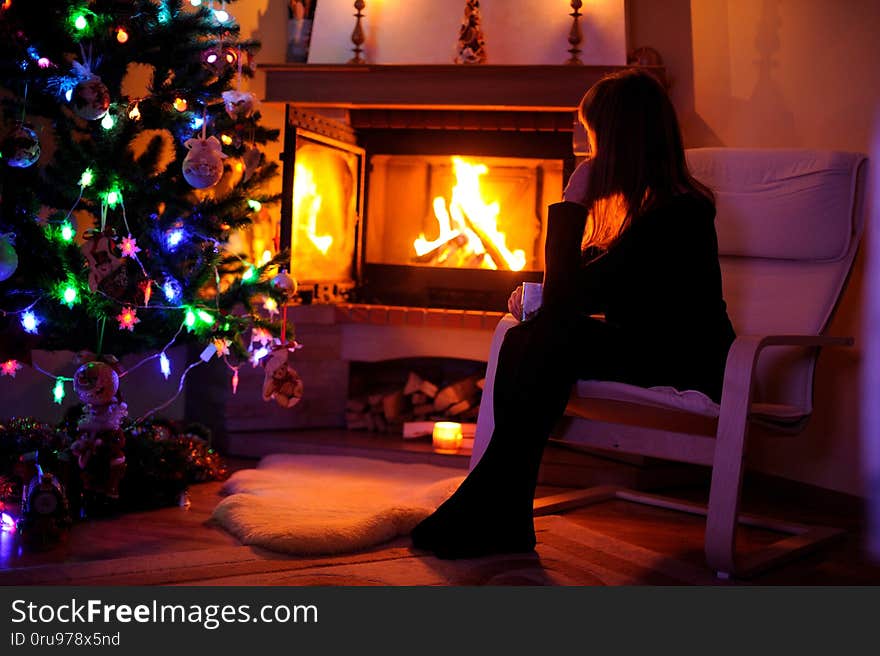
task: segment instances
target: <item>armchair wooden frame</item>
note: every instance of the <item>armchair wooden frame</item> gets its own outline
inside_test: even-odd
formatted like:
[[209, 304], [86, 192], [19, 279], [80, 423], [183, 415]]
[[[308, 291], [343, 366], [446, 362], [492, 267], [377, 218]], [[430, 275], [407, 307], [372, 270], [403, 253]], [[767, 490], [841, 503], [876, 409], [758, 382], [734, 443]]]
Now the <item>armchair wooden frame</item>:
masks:
[[[607, 485], [535, 499], [535, 514], [548, 514], [613, 499], [620, 499], [688, 513], [706, 516], [705, 553], [708, 565], [722, 578], [737, 576], [746, 578], [820, 546], [844, 532], [838, 528], [806, 525], [753, 515], [739, 513], [744, 454], [754, 407], [753, 396], [758, 358], [764, 348], [774, 346], [798, 346], [818, 349], [824, 346], [852, 346], [853, 338], [816, 335], [751, 335], [737, 337], [728, 355], [717, 432], [714, 437], [666, 430], [606, 423], [567, 417], [559, 437], [585, 445], [710, 466], [712, 471], [708, 506]], [[790, 534], [784, 538], [747, 557], [737, 557], [735, 549], [736, 523]], [[586, 422], [590, 422], [590, 430], [577, 430]]]

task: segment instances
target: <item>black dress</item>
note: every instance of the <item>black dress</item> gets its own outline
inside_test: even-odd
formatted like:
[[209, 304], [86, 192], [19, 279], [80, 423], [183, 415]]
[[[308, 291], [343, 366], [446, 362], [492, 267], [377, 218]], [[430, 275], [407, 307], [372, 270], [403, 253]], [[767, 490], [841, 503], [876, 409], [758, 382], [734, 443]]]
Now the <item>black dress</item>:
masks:
[[[613, 380], [647, 387], [661, 385], [702, 391], [717, 401], [720, 397], [726, 355], [735, 336], [724, 302], [712, 203], [701, 196], [682, 194], [639, 215], [606, 253], [580, 251], [587, 211], [582, 205], [566, 202], [550, 205], [545, 255], [544, 303], [535, 317], [508, 330], [500, 350], [494, 388], [495, 429], [485, 453], [454, 495], [412, 531], [413, 544], [446, 558], [469, 557], [490, 553], [532, 550], [535, 543], [532, 506], [540, 460], [550, 432], [563, 413], [574, 382], [579, 379]], [[604, 313], [604, 319], [588, 316]]]

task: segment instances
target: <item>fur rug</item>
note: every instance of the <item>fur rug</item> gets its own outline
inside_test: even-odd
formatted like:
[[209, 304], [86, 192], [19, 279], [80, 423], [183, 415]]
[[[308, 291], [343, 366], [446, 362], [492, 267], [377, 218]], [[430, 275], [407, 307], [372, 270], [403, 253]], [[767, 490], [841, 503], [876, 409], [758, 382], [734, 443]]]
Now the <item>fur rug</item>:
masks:
[[361, 550], [409, 533], [413, 527], [453, 493], [464, 477], [455, 470], [431, 465], [395, 463], [356, 457], [293, 455], [272, 455], [261, 460], [256, 469], [242, 470], [232, 475], [222, 488], [226, 496], [215, 509], [211, 518], [244, 543], [284, 553], [307, 556], [337, 554]]

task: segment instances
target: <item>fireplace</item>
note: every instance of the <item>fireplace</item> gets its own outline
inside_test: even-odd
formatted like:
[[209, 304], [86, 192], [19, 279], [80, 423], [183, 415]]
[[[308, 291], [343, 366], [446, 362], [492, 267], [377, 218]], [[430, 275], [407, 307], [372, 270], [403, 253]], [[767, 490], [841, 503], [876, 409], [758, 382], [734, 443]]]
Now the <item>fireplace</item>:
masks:
[[585, 88], [613, 67], [511, 66], [284, 66], [267, 68], [267, 99], [287, 102], [281, 230], [281, 245], [291, 249], [292, 268], [304, 302], [353, 302], [384, 305], [494, 311], [504, 310], [509, 292], [522, 281], [541, 281], [547, 206], [560, 200], [564, 182], [574, 168], [578, 136], [574, 110]]

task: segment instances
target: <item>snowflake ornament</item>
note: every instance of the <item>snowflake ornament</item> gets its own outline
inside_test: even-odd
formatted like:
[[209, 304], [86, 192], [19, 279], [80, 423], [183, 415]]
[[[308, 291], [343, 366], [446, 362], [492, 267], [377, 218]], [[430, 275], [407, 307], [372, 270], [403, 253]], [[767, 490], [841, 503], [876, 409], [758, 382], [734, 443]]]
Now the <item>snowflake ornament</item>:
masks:
[[9, 376], [15, 379], [16, 373], [23, 367], [17, 360], [11, 359], [4, 362], [0, 363], [0, 375]]
[[125, 257], [133, 257], [142, 250], [137, 246], [136, 239], [129, 234], [121, 240], [120, 249], [120, 253]]
[[133, 332], [134, 326], [141, 321], [136, 314], [136, 309], [129, 306], [125, 306], [116, 318], [119, 323], [119, 329], [121, 330], [125, 329]]

